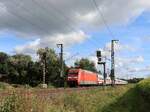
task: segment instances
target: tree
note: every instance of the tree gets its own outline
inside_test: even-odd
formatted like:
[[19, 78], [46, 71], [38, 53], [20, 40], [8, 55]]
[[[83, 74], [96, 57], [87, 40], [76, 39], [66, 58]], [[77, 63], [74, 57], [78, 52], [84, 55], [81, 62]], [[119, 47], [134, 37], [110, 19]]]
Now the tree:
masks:
[[18, 54], [11, 56], [8, 60], [8, 74], [11, 82], [16, 83], [22, 84], [26, 83], [27, 73], [28, 69], [28, 65], [31, 61], [32, 63], [31, 57], [29, 55]]
[[84, 58], [80, 59], [82, 60], [78, 60], [74, 63], [75, 67], [79, 67], [79, 68], [91, 71], [96, 72], [97, 72], [94, 62], [89, 60], [90, 59]]
[[47, 83], [45, 81], [46, 68], [46, 64], [48, 52], [48, 49], [47, 48], [43, 49], [42, 48], [38, 50], [37, 53], [39, 55], [40, 63], [42, 67], [43, 75], [43, 84]]
[[7, 64], [9, 56], [5, 53], [1, 52], [0, 53], [0, 73], [5, 74], [9, 73], [8, 72], [8, 65]]
[[42, 48], [38, 50], [37, 53], [39, 56], [39, 62], [42, 68], [43, 76], [43, 81], [44, 85], [47, 81], [47, 83], [55, 83], [55, 82], [59, 75], [59, 68], [60, 64], [59, 66], [59, 61], [58, 57], [53, 49], [45, 48], [44, 49]]
[[[4, 53], [0, 53], [0, 73], [6, 73], [8, 74], [7, 81], [9, 81], [9, 83], [20, 84], [30, 84], [31, 86], [35, 86], [41, 83], [42, 81], [46, 83], [50, 83], [53, 85], [58, 86], [62, 86], [64, 83], [64, 79], [60, 77], [60, 65], [61, 67], [60, 61], [58, 56], [53, 49], [46, 48], [42, 48], [38, 50], [37, 53], [39, 56], [39, 60], [35, 61], [37, 62], [32, 61], [31, 57], [28, 55], [21, 54], [17, 54], [12, 56], [8, 56], [8, 55]], [[67, 68], [67, 67], [64, 62], [64, 74]], [[4, 66], [5, 65], [7, 66]], [[43, 80], [44, 78], [44, 81]]]
[[42, 82], [41, 78], [42, 80], [41, 72], [42, 74], [42, 72], [40, 68], [40, 63], [38, 62], [30, 62], [28, 65], [27, 73], [28, 71], [26, 78], [28, 84], [32, 86], [36, 86]]

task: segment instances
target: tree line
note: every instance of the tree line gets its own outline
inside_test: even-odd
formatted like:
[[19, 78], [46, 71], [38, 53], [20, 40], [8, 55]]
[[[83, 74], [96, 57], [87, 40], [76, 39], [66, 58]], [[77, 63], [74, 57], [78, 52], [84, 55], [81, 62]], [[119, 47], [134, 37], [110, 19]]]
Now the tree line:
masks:
[[[39, 84], [43, 83], [43, 72], [45, 72], [45, 83], [54, 85], [55, 86], [63, 86], [65, 80], [64, 80], [65, 78], [60, 77], [60, 70], [61, 66], [60, 62], [60, 58], [56, 53], [54, 49], [46, 48], [40, 48], [42, 49], [38, 49], [37, 54], [39, 57], [39, 59], [35, 61], [33, 61], [30, 55], [20, 54], [16, 54], [11, 56], [6, 53], [2, 52], [0, 52], [0, 75], [4, 75], [2, 76], [5, 77], [3, 81], [13, 84], [23, 84], [21, 85], [27, 84], [32, 86], [36, 86]], [[75, 61], [74, 66], [79, 67], [83, 69], [89, 70], [95, 72], [97, 72], [94, 62], [91, 61], [85, 58], [81, 58], [83, 59], [77, 60]], [[67, 75], [67, 72], [69, 68], [64, 61], [64, 77], [68, 76]]]

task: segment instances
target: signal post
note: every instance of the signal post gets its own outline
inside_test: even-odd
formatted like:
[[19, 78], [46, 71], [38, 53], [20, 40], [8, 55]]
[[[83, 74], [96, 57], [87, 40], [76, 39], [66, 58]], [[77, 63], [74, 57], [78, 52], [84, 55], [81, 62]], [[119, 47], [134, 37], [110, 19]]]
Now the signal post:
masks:
[[103, 70], [104, 70], [103, 74], [104, 80], [104, 85], [106, 85], [106, 76], [107, 78], [106, 71], [106, 62], [102, 62], [102, 60], [101, 51], [97, 51], [98, 64], [103, 65]]

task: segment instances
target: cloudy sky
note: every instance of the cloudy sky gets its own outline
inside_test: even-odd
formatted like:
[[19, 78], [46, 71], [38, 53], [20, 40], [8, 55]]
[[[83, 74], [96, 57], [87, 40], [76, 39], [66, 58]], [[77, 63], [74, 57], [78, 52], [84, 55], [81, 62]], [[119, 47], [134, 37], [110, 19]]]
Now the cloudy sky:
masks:
[[[35, 52], [38, 48], [45, 47], [55, 48], [58, 53], [59, 51], [56, 45], [58, 43], [63, 43], [64, 45], [65, 52], [64, 56], [68, 65], [72, 65], [75, 60], [81, 57], [87, 57], [92, 60], [96, 62], [95, 52], [98, 48], [103, 51], [103, 55], [107, 56], [108, 59], [110, 58], [110, 43], [111, 39], [119, 39], [119, 43], [116, 46], [116, 70], [118, 77], [145, 77], [150, 76], [150, 46], [149, 48], [150, 40], [150, 0], [0, 0], [0, 51], [9, 53], [10, 54], [19, 53], [23, 53], [31, 55], [35, 60], [36, 58]], [[107, 59], [108, 65], [109, 69], [109, 61]]]

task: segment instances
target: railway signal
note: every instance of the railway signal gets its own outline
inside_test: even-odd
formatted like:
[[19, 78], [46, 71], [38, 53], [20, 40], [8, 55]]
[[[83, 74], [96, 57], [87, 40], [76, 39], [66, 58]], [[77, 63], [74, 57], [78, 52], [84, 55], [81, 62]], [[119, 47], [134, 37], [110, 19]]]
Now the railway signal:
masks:
[[106, 62], [102, 62], [102, 58], [101, 51], [97, 51], [98, 64], [103, 65], [104, 71], [103, 75], [104, 79], [104, 86], [106, 83], [106, 76], [107, 78], [106, 71]]
[[98, 61], [99, 62], [102, 60], [101, 51], [97, 51], [97, 55]]
[[104, 71], [103, 78], [104, 76], [104, 86], [106, 83], [106, 76], [107, 78], [106, 69], [106, 62], [99, 62], [97, 63], [103, 65]]
[[97, 57], [101, 57], [101, 51], [97, 51]]

